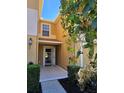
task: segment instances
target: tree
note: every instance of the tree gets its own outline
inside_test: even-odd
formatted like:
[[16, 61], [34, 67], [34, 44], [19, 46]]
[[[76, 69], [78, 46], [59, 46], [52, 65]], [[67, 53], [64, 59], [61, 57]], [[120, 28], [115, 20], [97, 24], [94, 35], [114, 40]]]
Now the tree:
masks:
[[[89, 48], [89, 59], [92, 59], [94, 54], [94, 39], [95, 41], [97, 37], [96, 33], [97, 35], [97, 1], [95, 0], [61, 0], [60, 12], [62, 21], [61, 23], [64, 29], [68, 32], [69, 36], [73, 41], [75, 44], [77, 41], [77, 39], [80, 43], [81, 48], [80, 55], [82, 54], [82, 48], [85, 47]], [[85, 41], [85, 45], [83, 47], [83, 45]], [[95, 58], [97, 57], [93, 57]], [[97, 59], [93, 59], [95, 60]]]

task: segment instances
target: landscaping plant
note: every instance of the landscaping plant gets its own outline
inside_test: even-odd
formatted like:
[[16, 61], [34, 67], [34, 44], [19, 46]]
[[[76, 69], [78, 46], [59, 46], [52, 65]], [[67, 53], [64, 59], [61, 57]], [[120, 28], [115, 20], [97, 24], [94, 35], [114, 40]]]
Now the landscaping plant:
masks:
[[[91, 77], [96, 76], [96, 69], [97, 55], [94, 51], [94, 47], [96, 46], [97, 34], [97, 1], [95, 0], [61, 0], [60, 12], [62, 21], [61, 23], [63, 27], [68, 34], [67, 37], [70, 37], [68, 38], [73, 40], [72, 41], [75, 45], [78, 41], [80, 44], [81, 49], [84, 48], [88, 48], [89, 50], [89, 56], [88, 56], [90, 60], [90, 64], [85, 66], [85, 67], [80, 68], [78, 74], [78, 79], [79, 85], [82, 91], [83, 89], [84, 91], [84, 87], [86, 84], [91, 78]], [[72, 55], [71, 59], [72, 64], [74, 62], [76, 63], [77, 59], [76, 61], [73, 57]], [[75, 55], [75, 50], [73, 46], [73, 49], [71, 43], [70, 46], [71, 48], [68, 49], [73, 50], [73, 51]], [[78, 53], [81, 55], [82, 51]], [[74, 59], [73, 61], [72, 58]], [[84, 44], [85, 42], [85, 46]]]
[[36, 64], [28, 64], [27, 69], [27, 93], [40, 93], [39, 79], [40, 75], [40, 65]]
[[[87, 65], [82, 69], [79, 70], [77, 74], [77, 79], [79, 83], [78, 85], [79, 85], [81, 91], [84, 91], [85, 87], [88, 82], [92, 82], [92, 78], [96, 79], [95, 75], [96, 77], [96, 69], [91, 66], [93, 65], [89, 64]], [[93, 81], [93, 83], [94, 83], [94, 82]]]
[[[74, 42], [72, 43], [77, 43], [77, 41], [83, 44], [84, 42], [85, 44], [85, 46], [82, 45], [82, 47], [87, 48], [89, 48], [89, 58], [92, 62], [93, 61], [92, 58], [94, 54], [94, 42], [97, 38], [97, 1], [95, 0], [61, 0], [60, 12], [61, 18], [61, 23], [66, 32], [68, 33], [67, 38], [69, 37], [69, 41]], [[83, 37], [83, 41], [82, 39]]]
[[80, 66], [74, 65], [68, 65], [67, 68], [68, 74], [68, 78], [69, 82], [71, 85], [76, 83], [77, 80], [76, 75], [80, 68]]

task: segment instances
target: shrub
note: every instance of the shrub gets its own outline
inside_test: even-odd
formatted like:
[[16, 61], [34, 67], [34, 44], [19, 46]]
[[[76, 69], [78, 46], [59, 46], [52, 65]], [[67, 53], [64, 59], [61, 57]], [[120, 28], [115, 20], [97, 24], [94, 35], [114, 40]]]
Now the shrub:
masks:
[[82, 67], [77, 74], [78, 78], [77, 77], [78, 83], [78, 84], [80, 88], [81, 91], [84, 91], [86, 87], [86, 85], [88, 89], [92, 89], [90, 88], [95, 89], [96, 88], [96, 84], [97, 78], [96, 68], [93, 68], [91, 64], [86, 65], [83, 69]]
[[27, 92], [30, 93], [40, 93], [39, 79], [40, 71], [40, 65], [36, 64], [31, 64], [33, 65], [28, 65], [27, 68]]
[[97, 73], [94, 73], [94, 75], [90, 77], [90, 78], [86, 83], [86, 89], [89, 90], [90, 89], [96, 91], [97, 89]]
[[69, 65], [68, 67], [67, 65], [68, 77], [69, 81], [72, 85], [73, 84], [76, 82], [76, 75], [80, 68], [80, 66], [74, 65]]

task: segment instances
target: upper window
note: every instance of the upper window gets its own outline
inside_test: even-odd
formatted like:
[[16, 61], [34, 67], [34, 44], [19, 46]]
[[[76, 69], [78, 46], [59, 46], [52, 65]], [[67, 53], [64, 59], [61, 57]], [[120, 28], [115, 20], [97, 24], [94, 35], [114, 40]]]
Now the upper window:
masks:
[[50, 25], [44, 24], [42, 26], [42, 35], [45, 36], [49, 36], [50, 29], [49, 26]]

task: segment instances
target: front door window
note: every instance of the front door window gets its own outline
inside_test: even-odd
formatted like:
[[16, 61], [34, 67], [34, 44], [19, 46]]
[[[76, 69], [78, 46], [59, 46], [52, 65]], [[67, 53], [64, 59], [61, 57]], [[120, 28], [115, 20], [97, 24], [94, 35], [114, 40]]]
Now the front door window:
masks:
[[51, 49], [46, 49], [45, 52], [45, 66], [51, 65]]

